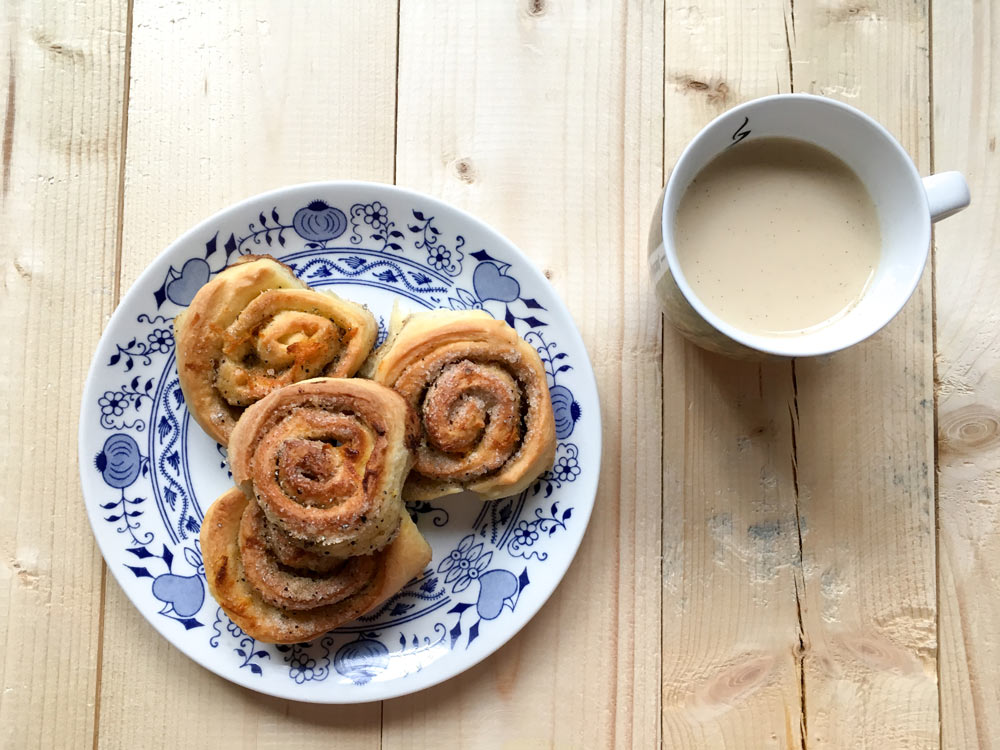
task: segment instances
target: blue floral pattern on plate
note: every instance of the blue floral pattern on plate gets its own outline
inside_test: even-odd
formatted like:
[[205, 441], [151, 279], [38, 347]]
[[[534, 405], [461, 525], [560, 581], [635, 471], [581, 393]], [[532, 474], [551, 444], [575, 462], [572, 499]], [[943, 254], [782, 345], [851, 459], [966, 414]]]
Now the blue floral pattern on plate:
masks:
[[[93, 362], [81, 412], [81, 474], [89, 516], [107, 563], [133, 602], [162, 634], [197, 661], [233, 681], [267, 693], [302, 700], [333, 703], [359, 702], [404, 694], [441, 681], [476, 663], [508, 640], [554, 590], [581, 540], [592, 507], [600, 458], [600, 420], [593, 374], [578, 335], [555, 292], [510, 243], [481, 223], [441, 202], [389, 186], [360, 183], [327, 183], [286, 188], [227, 209], [182, 237], [148, 268], [112, 318]], [[552, 396], [558, 442], [555, 465], [520, 495], [486, 503], [462, 495], [408, 505], [409, 512], [432, 545], [434, 557], [424, 575], [356, 622], [308, 643], [282, 647], [258, 642], [231, 622], [207, 593], [198, 535], [205, 507], [231, 485], [224, 451], [191, 422], [178, 384], [172, 318], [189, 304], [200, 286], [241, 255], [266, 253], [275, 255], [315, 288], [338, 286], [337, 292], [370, 305], [380, 322], [380, 340], [394, 302], [413, 308], [480, 309], [511, 324], [541, 355]]]

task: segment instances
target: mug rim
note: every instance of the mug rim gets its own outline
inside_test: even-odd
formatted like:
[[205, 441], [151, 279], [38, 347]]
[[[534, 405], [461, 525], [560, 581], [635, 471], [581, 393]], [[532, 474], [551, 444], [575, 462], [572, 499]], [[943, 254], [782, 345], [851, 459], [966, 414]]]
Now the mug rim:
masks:
[[[716, 116], [693, 137], [681, 152], [666, 183], [660, 214], [662, 248], [668, 267], [664, 272], [669, 272], [681, 294], [702, 319], [718, 332], [739, 344], [759, 352], [784, 357], [818, 356], [842, 350], [867, 339], [879, 331], [895, 318], [912, 296], [923, 275], [930, 249], [930, 208], [920, 175], [911, 157], [893, 135], [878, 121], [857, 108], [834, 99], [807, 93], [784, 93], [757, 98], [742, 103]], [[776, 101], [799, 100], [839, 109], [863, 121], [887, 143], [922, 198], [922, 203], [914, 209], [918, 216], [922, 249], [900, 287], [901, 292], [898, 301], [888, 306], [889, 314], [881, 316], [862, 326], [858, 334], [847, 338], [833, 346], [813, 344], [816, 334], [810, 333], [790, 335], [786, 337], [758, 335], [741, 329], [723, 320], [708, 308], [694, 292], [680, 267], [672, 233], [668, 224], [668, 210], [674, 203], [671, 199], [679, 191], [687, 190], [688, 184], [679, 187], [674, 179], [680, 165], [689, 160], [696, 147], [725, 120], [740, 112]], [[784, 137], [797, 137], [792, 134]]]

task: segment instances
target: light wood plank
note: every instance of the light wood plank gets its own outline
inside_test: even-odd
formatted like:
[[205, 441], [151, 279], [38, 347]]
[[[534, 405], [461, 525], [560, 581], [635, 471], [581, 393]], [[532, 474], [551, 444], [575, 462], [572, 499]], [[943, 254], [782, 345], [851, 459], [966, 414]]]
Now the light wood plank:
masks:
[[[805, 594], [802, 599], [806, 714], [805, 746], [903, 748], [938, 747], [934, 501], [932, 305], [929, 268], [918, 290], [898, 318], [869, 342], [827, 358], [797, 361], [797, 457]], [[862, 5], [797, 3], [788, 14], [794, 90], [825, 95], [853, 104], [883, 123], [907, 149], [923, 173], [929, 170], [928, 4], [883, 0]]]
[[[121, 285], [124, 291], [147, 263], [181, 232], [225, 205], [270, 188], [308, 180], [346, 178], [392, 181], [393, 169], [396, 7], [387, 3], [159, 3], [139, 1], [134, 8]], [[338, 747], [378, 747], [380, 704], [351, 707], [312, 706], [267, 698], [231, 685], [191, 662], [156, 634], [126, 599], [114, 581], [108, 579], [100, 731], [100, 747], [328, 747], [335, 738]], [[136, 680], [155, 689], [135, 690]]]
[[991, 748], [1000, 745], [1000, 573], [1000, 506], [996, 490], [1000, 482], [1000, 342], [997, 300], [1000, 296], [1000, 271], [995, 253], [1000, 242], [1000, 114], [997, 81], [1000, 76], [1000, 7], [985, 0], [973, 3], [933, 4], [933, 39], [934, 169], [959, 169], [967, 175], [974, 203], [966, 212], [939, 224], [936, 230], [936, 287], [938, 378], [940, 676], [942, 744], [945, 748]]
[[[934, 558], [932, 460], [930, 297], [926, 282], [905, 314], [876, 340], [845, 354], [762, 370], [757, 388], [754, 369], [690, 352], [682, 360], [665, 341], [665, 383], [673, 376], [688, 383], [685, 400], [665, 398], [666, 422], [684, 422], [686, 439], [674, 445], [666, 434], [667, 518], [672, 477], [684, 489], [683, 532], [672, 537], [666, 524], [664, 550], [677, 549], [678, 574], [665, 576], [667, 586], [676, 585], [682, 610], [671, 620], [665, 595], [664, 686], [664, 737], [689, 746], [780, 747], [826, 743], [839, 747], [932, 746], [936, 741]], [[674, 154], [709, 117], [739, 100], [788, 88], [847, 99], [885, 122], [926, 168], [928, 139], [926, 7], [890, 2], [866, 7], [764, 2], [704, 4], [667, 10], [667, 159], [674, 92], [682, 125]], [[753, 579], [760, 562], [756, 553], [786, 562], [764, 589]], [[748, 425], [764, 435], [756, 452], [736, 449]], [[748, 502], [756, 496], [771, 499], [762, 507]]]
[[400, 24], [398, 182], [445, 198], [477, 214], [507, 234], [544, 270], [569, 306], [589, 348], [602, 398], [604, 458], [595, 512], [578, 556], [553, 598], [511, 643], [478, 667], [444, 685], [384, 705], [383, 747], [656, 747], [658, 742], [660, 523], [659, 313], [647, 285], [643, 249], [647, 224], [662, 180], [661, 98], [662, 4], [655, 2], [566, 3], [544, 0], [501, 3], [488, 0], [467, 3], [403, 2]]
[[[794, 404], [791, 368], [787, 362], [756, 364], [729, 360], [702, 352], [668, 328], [664, 340], [664, 531], [663, 732], [665, 747], [781, 748], [800, 747], [801, 682], [797, 662], [799, 630], [795, 583], [800, 576], [790, 414]], [[690, 139], [712, 118], [744, 100], [791, 90], [782, 4], [773, 2], [744, 4], [721, 1], [695, 4], [668, 2], [666, 19], [665, 146], [668, 169]]]
[[3, 124], [0, 253], [5, 267], [0, 312], [4, 332], [0, 373], [0, 434], [0, 471], [6, 480], [0, 498], [2, 564], [0, 568], [0, 674], [0, 746], [11, 748], [89, 747], [93, 738], [95, 690], [98, 678], [96, 646], [101, 614], [101, 558], [93, 541], [79, 489], [76, 434], [82, 385], [103, 322], [112, 309], [117, 238], [125, 48], [126, 3], [113, 0], [83, 4], [4, 3], [0, 67], [0, 106]]

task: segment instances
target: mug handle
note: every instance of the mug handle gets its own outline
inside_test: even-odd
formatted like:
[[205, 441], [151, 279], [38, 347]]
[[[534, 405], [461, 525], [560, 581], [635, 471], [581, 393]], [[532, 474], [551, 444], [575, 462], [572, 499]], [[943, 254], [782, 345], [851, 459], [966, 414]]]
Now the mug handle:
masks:
[[935, 222], [951, 216], [967, 207], [970, 203], [970, 192], [964, 176], [958, 171], [949, 171], [931, 175], [921, 179], [928, 199], [931, 221]]

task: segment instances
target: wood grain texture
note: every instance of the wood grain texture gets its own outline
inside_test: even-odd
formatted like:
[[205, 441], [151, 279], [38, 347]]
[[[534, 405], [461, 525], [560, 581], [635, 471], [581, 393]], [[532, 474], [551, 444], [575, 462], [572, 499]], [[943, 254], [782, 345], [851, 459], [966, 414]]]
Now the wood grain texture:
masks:
[[1000, 596], [1000, 373], [1000, 268], [995, 257], [1000, 237], [1000, 111], [997, 100], [997, 81], [1000, 76], [1000, 7], [986, 1], [954, 5], [934, 3], [933, 12], [934, 169], [963, 171], [969, 182], [974, 203], [967, 211], [936, 226], [936, 280], [938, 401], [940, 668], [942, 743], [943, 748], [992, 748], [1000, 745]]
[[0, 10], [0, 105], [3, 127], [0, 253], [4, 265], [0, 310], [3, 331], [0, 422], [0, 468], [6, 481], [0, 496], [0, 623], [2, 691], [0, 695], [0, 746], [11, 748], [88, 747], [92, 741], [101, 607], [101, 561], [89, 528], [79, 488], [76, 441], [80, 391], [104, 321], [113, 308], [126, 17], [126, 3], [112, 1], [61, 5], [6, 1]]
[[[665, 747], [760, 748], [800, 748], [800, 676], [798, 670], [799, 625], [796, 604], [796, 579], [800, 577], [790, 418], [793, 401], [792, 367], [786, 362], [759, 364], [733, 361], [702, 352], [668, 328], [663, 341], [664, 414], [664, 495], [663, 734]], [[736, 3], [668, 3], [666, 18], [665, 114], [665, 152], [668, 170], [690, 139], [712, 118], [744, 100], [791, 90], [782, 8], [779, 3], [756, 3], [742, 14]]]
[[[392, 181], [395, 95], [396, 8], [394, 4], [313, 3], [159, 3], [139, 1], [134, 5], [128, 118], [121, 287], [125, 291], [147, 263], [177, 236], [218, 209], [266, 189], [309, 180], [347, 178]], [[113, 580], [107, 580], [99, 747], [322, 747], [369, 748], [379, 746], [379, 703], [352, 707], [313, 706], [268, 698], [225, 682], [189, 660], [155, 632], [129, 602]], [[136, 691], [136, 676], [156, 689]]]
[[[664, 737], [684, 746], [743, 747], [927, 747], [937, 742], [934, 550], [931, 305], [928, 275], [904, 314], [874, 340], [840, 355], [759, 369], [709, 357], [665, 337], [664, 382], [685, 382], [684, 396], [665, 393], [665, 424], [684, 423], [683, 437], [665, 434], [665, 519], [678, 514], [686, 521], [680, 533], [665, 522], [666, 580], [678, 604], [671, 618], [670, 592], [664, 598]], [[926, 171], [929, 133], [926, 6], [910, 3], [845, 4], [757, 2], [668, 6], [666, 56], [667, 162], [710, 117], [744, 99], [790, 89], [840, 98], [864, 109], [890, 127]], [[684, 498], [671, 514], [671, 497]]]
[[[798, 491], [805, 593], [801, 600], [804, 634], [805, 746], [927, 748], [938, 746], [933, 425], [933, 354], [930, 268], [903, 312], [884, 330], [865, 343], [830, 357], [797, 361], [796, 427]], [[929, 35], [926, 3], [885, 0], [863, 5], [798, 3], [789, 22], [794, 90], [841, 99], [873, 116], [893, 133], [925, 174], [929, 169]]]
[[[0, 500], [1, 747], [448, 747], [989, 748], [1000, 744], [1000, 511], [1000, 396], [996, 262], [1000, 194], [997, 89], [1000, 13], [989, 0], [947, 3], [901, 0], [792, 2], [788, 0], [533, 0], [207, 3], [101, 0], [85, 3], [9, 2], [1, 7], [0, 86], [4, 292], [0, 312], [9, 340], [3, 348], [0, 469], [9, 479]], [[604, 417], [604, 459], [597, 505], [579, 555], [554, 597], [511, 643], [468, 673], [411, 697], [355, 707], [311, 706], [260, 696], [209, 674], [159, 637], [102, 570], [77, 487], [76, 434], [80, 391], [100, 329], [137, 274], [174, 238], [216, 210], [262, 190], [327, 177], [396, 181], [466, 207], [509, 236], [548, 274], [581, 328], [597, 373]], [[935, 517], [932, 299], [929, 273], [902, 315], [866, 345], [821, 360], [751, 364], [720, 360], [664, 329], [645, 271], [645, 235], [665, 172], [691, 137], [715, 115], [748, 98], [794, 89], [840, 98], [884, 122], [925, 172], [959, 168], [969, 176], [974, 207], [936, 229], [938, 512]]]
[[653, 747], [657, 745], [660, 499], [660, 379], [658, 370], [659, 312], [647, 286], [642, 247], [648, 219], [661, 184], [661, 103], [662, 5], [656, 2], [567, 3], [544, 0], [501, 2], [403, 2], [400, 23], [397, 182], [447, 199], [475, 213], [508, 235], [546, 274], [572, 311], [593, 360], [602, 401], [604, 451], [601, 481], [592, 519], [578, 556], [552, 599], [511, 643], [477, 667], [442, 686], [384, 704], [383, 747]]

